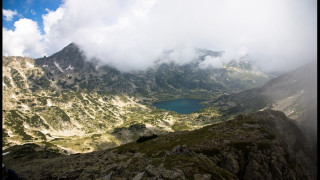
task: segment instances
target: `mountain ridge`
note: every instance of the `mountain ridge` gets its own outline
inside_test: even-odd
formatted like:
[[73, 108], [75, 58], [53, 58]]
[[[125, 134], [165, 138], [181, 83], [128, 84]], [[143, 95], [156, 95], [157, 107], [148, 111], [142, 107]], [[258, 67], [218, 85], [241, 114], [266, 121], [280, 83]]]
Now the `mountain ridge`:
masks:
[[[192, 94], [193, 91], [198, 90], [204, 91], [211, 96], [220, 91], [226, 91], [243, 90], [252, 87], [261, 85], [270, 78], [261, 72], [257, 73], [250, 70], [250, 64], [245, 65], [246, 61], [231, 61], [225, 68], [215, 69], [210, 68], [206, 69], [200, 69], [197, 61], [182, 65], [177, 65], [173, 63], [161, 63], [156, 66], [145, 71], [135, 72], [121, 72], [107, 65], [101, 65], [98, 60], [94, 59], [88, 60], [76, 44], [72, 43], [50, 57], [40, 58], [35, 60], [38, 66], [47, 66], [43, 69], [48, 72], [49, 79], [57, 73], [63, 80], [73, 75], [77, 77], [76, 84], [71, 87], [76, 85], [92, 90], [97, 86], [95, 89], [111, 91], [117, 91], [121, 92], [126, 88], [126, 93], [155, 96], [159, 93], [169, 97], [169, 94], [181, 95], [181, 91], [185, 91], [187, 96]], [[199, 50], [201, 53], [199, 60], [208, 55], [219, 56], [223, 53], [209, 50]], [[91, 74], [98, 81], [93, 85], [87, 76]], [[108, 81], [102, 74], [109, 76]], [[62, 71], [66, 71], [64, 77]], [[86, 78], [83, 81], [80, 77]], [[103, 89], [107, 87], [112, 89]], [[214, 91], [211, 89], [217, 89]]]
[[317, 142], [317, 109], [316, 111], [317, 103], [317, 69], [316, 63], [309, 63], [292, 71], [284, 74], [267, 82], [264, 86], [243, 91], [239, 93], [235, 93], [228, 95], [224, 95], [210, 102], [213, 107], [224, 106], [222, 113], [230, 115], [230, 114], [247, 113], [253, 112], [267, 108], [282, 111], [289, 117], [296, 120], [301, 129], [309, 136], [311, 141]]

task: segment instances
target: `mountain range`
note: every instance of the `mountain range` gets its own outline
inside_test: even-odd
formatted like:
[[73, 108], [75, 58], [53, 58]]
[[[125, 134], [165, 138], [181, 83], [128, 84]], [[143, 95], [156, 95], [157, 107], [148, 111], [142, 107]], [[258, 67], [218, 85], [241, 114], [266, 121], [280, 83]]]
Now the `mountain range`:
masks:
[[225, 68], [208, 68], [204, 69], [199, 67], [199, 63], [207, 56], [221, 56], [221, 52], [217, 52], [210, 50], [199, 50], [199, 58], [185, 65], [179, 65], [172, 63], [159, 63], [155, 66], [144, 71], [125, 73], [127, 72], [121, 72], [107, 65], [101, 65], [98, 60], [93, 59], [88, 60], [82, 51], [75, 44], [71, 43], [65, 48], [49, 57], [40, 58], [35, 60], [35, 64], [46, 72], [46, 78], [50, 79], [55, 78], [59, 79], [58, 85], [64, 89], [68, 89], [77, 90], [81, 89], [101, 91], [105, 91], [111, 93], [125, 93], [133, 96], [154, 97], [160, 97], [188, 96], [197, 96], [196, 92], [201, 91], [201, 97], [212, 96], [222, 92], [234, 92], [258, 86], [264, 84], [271, 77], [256, 69], [254, 65], [247, 59], [234, 60], [225, 65]]
[[[2, 113], [3, 117], [2, 140], [3, 157], [6, 165], [14, 169], [25, 179], [183, 179], [316, 179], [317, 109], [317, 93], [316, 64], [309, 64], [277, 77], [260, 71], [248, 57], [230, 61], [220, 68], [209, 67], [203, 68], [199, 66], [206, 56], [220, 57], [223, 52], [200, 49], [199, 58], [187, 64], [161, 63], [145, 71], [133, 72], [122, 72], [95, 59], [88, 59], [78, 46], [72, 43], [60, 51], [50, 56], [37, 59], [22, 57], [3, 57], [3, 104]], [[179, 114], [175, 112], [158, 109], [152, 106], [152, 102], [184, 98], [204, 99], [205, 109], [189, 114]]]
[[[47, 142], [52, 143], [71, 152], [85, 152], [112, 147], [135, 140], [139, 135], [156, 133], [160, 134], [178, 130], [177, 127], [192, 130], [214, 122], [219, 121], [220, 114], [216, 111], [207, 109], [202, 112], [189, 115], [181, 115], [174, 112], [163, 112], [154, 108], [151, 104], [155, 101], [182, 98], [212, 99], [224, 92], [234, 92], [258, 86], [267, 81], [270, 77], [262, 72], [257, 70], [251, 62], [245, 59], [232, 61], [223, 68], [218, 69], [210, 67], [203, 69], [198, 66], [205, 56], [219, 56], [221, 53], [202, 49], [199, 58], [190, 64], [180, 65], [163, 63], [142, 72], [121, 72], [107, 65], [100, 65], [97, 60], [88, 60], [83, 53], [75, 44], [71, 44], [51, 56], [37, 59], [18, 57], [3, 57], [3, 115], [4, 119], [3, 138], [3, 147], [7, 147], [28, 142]], [[73, 143], [65, 143], [69, 141]]]

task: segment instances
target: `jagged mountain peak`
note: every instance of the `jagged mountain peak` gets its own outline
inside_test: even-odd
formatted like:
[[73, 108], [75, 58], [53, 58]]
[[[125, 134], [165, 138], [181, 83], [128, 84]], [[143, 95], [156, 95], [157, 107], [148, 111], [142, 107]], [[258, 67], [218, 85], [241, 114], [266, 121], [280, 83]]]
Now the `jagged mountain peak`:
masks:
[[69, 52], [68, 53], [80, 54], [79, 53], [81, 54], [82, 52], [78, 45], [72, 42], [72, 43], [69, 44], [63, 48], [61, 50], [57, 52], [50, 56], [56, 56], [58, 54], [65, 53]]
[[59, 72], [60, 71], [61, 73], [68, 72], [66, 73], [74, 72], [87, 71], [91, 72], [95, 70], [95, 64], [92, 62], [87, 61], [87, 59], [83, 51], [74, 43], [71, 43], [58, 52], [48, 57], [45, 57], [36, 59], [36, 64], [43, 67], [48, 69], [51, 71]]

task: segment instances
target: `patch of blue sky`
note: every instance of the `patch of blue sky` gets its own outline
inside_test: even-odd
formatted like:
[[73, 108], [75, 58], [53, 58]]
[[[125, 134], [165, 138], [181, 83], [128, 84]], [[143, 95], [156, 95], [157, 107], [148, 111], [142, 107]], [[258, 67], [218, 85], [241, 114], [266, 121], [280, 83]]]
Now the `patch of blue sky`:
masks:
[[3, 25], [3, 27], [10, 30], [14, 30], [14, 22], [20, 20], [18, 19], [25, 18], [30, 19], [37, 22], [41, 34], [44, 34], [44, 27], [43, 22], [42, 15], [48, 13], [48, 10], [53, 11], [55, 11], [63, 2], [63, 0], [3, 0], [3, 9], [8, 10], [14, 11], [16, 10], [18, 14], [14, 16], [13, 15], [12, 21], [9, 21], [5, 20], [4, 15], [2, 19]]

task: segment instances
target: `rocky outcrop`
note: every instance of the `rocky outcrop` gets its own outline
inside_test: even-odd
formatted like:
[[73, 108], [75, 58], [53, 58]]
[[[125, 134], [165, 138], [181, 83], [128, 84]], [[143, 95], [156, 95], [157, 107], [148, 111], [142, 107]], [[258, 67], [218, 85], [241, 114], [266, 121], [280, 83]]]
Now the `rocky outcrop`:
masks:
[[[266, 110], [245, 116], [240, 115], [229, 121], [207, 126], [198, 130], [187, 132], [178, 132], [160, 136], [141, 143], [129, 143], [113, 149], [83, 154], [63, 155], [52, 157], [36, 157], [22, 160], [18, 157], [11, 155], [18, 153], [19, 149], [8, 149], [9, 153], [3, 156], [6, 166], [15, 170], [18, 174], [26, 179], [125, 179], [208, 179], [316, 179], [316, 163], [308, 154], [309, 150], [303, 134], [296, 125], [281, 112], [277, 111]], [[29, 156], [34, 156], [31, 150]]]

